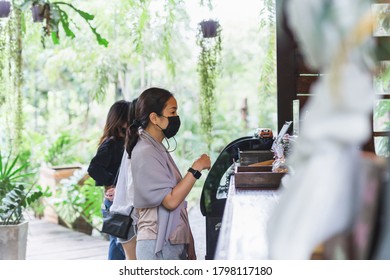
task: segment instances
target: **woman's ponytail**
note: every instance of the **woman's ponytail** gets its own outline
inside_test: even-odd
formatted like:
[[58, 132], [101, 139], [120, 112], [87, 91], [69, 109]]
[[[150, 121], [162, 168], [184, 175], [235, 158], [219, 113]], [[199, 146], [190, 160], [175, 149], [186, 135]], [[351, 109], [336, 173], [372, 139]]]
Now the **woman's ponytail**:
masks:
[[127, 131], [128, 131], [128, 133], [126, 139], [126, 147], [125, 147], [130, 159], [131, 159], [131, 157], [132, 151], [138, 141], [139, 137], [139, 135], [138, 131], [141, 124], [138, 120], [134, 120]]

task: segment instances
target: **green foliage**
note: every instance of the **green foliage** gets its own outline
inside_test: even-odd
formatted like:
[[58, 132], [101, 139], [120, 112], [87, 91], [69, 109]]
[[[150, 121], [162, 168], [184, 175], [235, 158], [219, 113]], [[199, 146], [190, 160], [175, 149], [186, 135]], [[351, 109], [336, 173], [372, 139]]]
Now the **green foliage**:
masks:
[[[185, 12], [182, 7], [183, 0], [172, 0], [162, 1], [158, 4], [158, 8], [154, 7], [158, 1], [146, 0], [144, 1], [129, 1], [130, 9], [129, 8], [130, 38], [135, 52], [139, 57], [136, 59], [146, 64], [151, 64], [156, 58], [160, 58], [164, 60], [168, 71], [173, 78], [176, 74], [176, 67], [175, 52], [172, 47], [176, 41], [181, 39], [177, 33], [178, 29], [178, 17], [182, 16]], [[140, 88], [144, 88], [143, 83]]]
[[72, 176], [67, 179], [63, 179], [60, 183], [59, 192], [56, 196], [56, 201], [54, 204], [56, 210], [58, 214], [68, 227], [72, 228], [72, 224], [80, 217], [84, 218], [87, 222], [93, 226], [96, 226], [96, 221], [101, 221], [101, 206], [104, 196], [103, 189], [95, 186], [95, 182], [92, 178], [88, 178], [84, 181], [85, 176], [87, 174], [85, 170], [76, 170]]
[[213, 4], [212, 2], [214, 1], [210, 0], [200, 0], [200, 6], [206, 6], [210, 9], [208, 10], [212, 10], [213, 8]]
[[390, 137], [377, 137], [376, 141], [376, 149], [375, 147], [376, 154], [380, 156], [389, 158], [390, 156]]
[[144, 34], [147, 28], [151, 17], [149, 7], [151, 0], [144, 1], [130, 1], [132, 15], [134, 20], [132, 21], [130, 31], [130, 35], [133, 41], [132, 42], [135, 47], [135, 51], [139, 54], [144, 54]]
[[47, 150], [47, 152], [44, 158], [45, 162], [50, 164], [54, 166], [56, 165], [65, 164], [71, 163], [75, 158], [72, 154], [73, 151], [72, 146], [76, 144], [80, 140], [75, 138], [68, 132], [62, 132], [58, 137], [51, 145]]
[[217, 25], [216, 36], [208, 38], [202, 32], [201, 24], [199, 25], [198, 32], [197, 43], [201, 50], [198, 60], [198, 70], [200, 81], [200, 106], [201, 126], [206, 137], [206, 141], [208, 146], [208, 150], [210, 151], [213, 137], [212, 135], [213, 123], [213, 116], [215, 112], [215, 96], [214, 92], [216, 87], [217, 79], [219, 73], [218, 68], [220, 62], [221, 46], [221, 27], [218, 22]]
[[[375, 108], [374, 113], [374, 117], [375, 121], [374, 130], [376, 125], [380, 125], [379, 126], [376, 130], [381, 131], [390, 131], [390, 120], [389, 122], [390, 114], [390, 101], [388, 100], [383, 100], [379, 102], [377, 102], [377, 106]], [[390, 157], [390, 147], [389, 143], [390, 143], [389, 139], [390, 137], [375, 137], [376, 139], [376, 154], [380, 156], [386, 157]]]
[[174, 29], [176, 17], [176, 8], [181, 1], [182, 0], [170, 0], [165, 2], [164, 8], [167, 12], [167, 16], [163, 28], [164, 31], [162, 36], [163, 44], [162, 51], [162, 55], [166, 61], [167, 67], [172, 76], [176, 76], [176, 67], [173, 55], [171, 48], [171, 43], [173, 39], [172, 33], [174, 32]]
[[[60, 44], [59, 29], [59, 25], [61, 24], [66, 36], [72, 39], [76, 37], [76, 36], [70, 25], [71, 21], [74, 25], [75, 24], [75, 28], [79, 29], [79, 26], [77, 26], [74, 21], [72, 21], [68, 14], [63, 8], [64, 7], [70, 8], [72, 10], [82, 18], [86, 22], [90, 29], [93, 34], [94, 34], [99, 45], [108, 46], [108, 41], [104, 38], [97, 32], [96, 28], [92, 26], [91, 21], [94, 21], [95, 16], [77, 8], [73, 4], [65, 2], [55, 1], [57, 2], [51, 2], [47, 0], [27, 0], [22, 3], [20, 7], [25, 10], [28, 8], [32, 7], [33, 4], [38, 4], [44, 6], [46, 10], [45, 9], [44, 15], [46, 22], [46, 24], [43, 29], [43, 36], [51, 36], [52, 40], [54, 44]], [[41, 42], [44, 42], [43, 38]]]
[[[374, 117], [379, 119], [380, 118], [386, 116], [389, 118], [390, 106], [390, 101], [384, 100], [382, 102], [378, 102], [378, 106], [376, 108], [375, 112]], [[390, 129], [390, 125], [389, 121], [388, 121], [384, 123], [384, 125], [386, 129]]]
[[26, 161], [21, 164], [18, 163], [19, 156], [12, 158], [10, 153], [7, 157], [4, 157], [0, 150], [0, 199], [4, 198], [7, 193], [13, 190], [16, 185], [23, 185], [28, 184], [28, 180], [32, 177], [33, 173], [25, 173], [25, 171], [28, 167], [29, 163]]
[[13, 159], [9, 156], [5, 159], [0, 152], [0, 225], [11, 225], [20, 223], [23, 218], [23, 211], [32, 206], [37, 204], [40, 198], [44, 196], [49, 196], [52, 194], [47, 190], [43, 191], [41, 187], [30, 183], [29, 182], [33, 174], [31, 173], [24, 173], [24, 171], [28, 165], [27, 161], [18, 166], [18, 155]]
[[22, 17], [20, 9], [13, 7], [9, 20], [1, 24], [0, 31], [0, 92], [0, 106], [7, 106], [8, 111], [6, 117], [7, 133], [7, 141], [13, 143], [13, 149], [17, 152], [19, 146], [22, 141], [21, 137], [24, 124], [23, 102], [22, 95], [23, 72], [22, 65], [22, 56], [20, 55], [22, 51], [21, 27]]
[[21, 145], [22, 139], [22, 131], [24, 127], [23, 99], [22, 89], [23, 79], [23, 73], [22, 56], [20, 55], [22, 52], [22, 36], [21, 31], [22, 13], [20, 9], [17, 8], [13, 10], [15, 19], [13, 20], [12, 30], [10, 30], [10, 38], [15, 37], [10, 41], [15, 41], [13, 45], [12, 55], [14, 62], [14, 71], [13, 75], [14, 89], [16, 96], [15, 124], [15, 131], [14, 144], [17, 151]]
[[14, 225], [20, 223], [24, 218], [23, 214], [25, 210], [29, 208], [33, 209], [41, 206], [40, 199], [43, 197], [50, 197], [51, 193], [47, 187], [44, 191], [41, 186], [33, 186], [27, 187], [21, 184], [22, 185], [15, 185], [13, 189], [7, 193], [0, 203], [0, 225]]
[[383, 62], [379, 62], [378, 69], [377, 73], [374, 80], [374, 83], [376, 91], [380, 94], [386, 93], [390, 91], [390, 62], [386, 61], [381, 61]]
[[377, 25], [387, 33], [390, 29], [390, 23], [389, 6], [387, 5], [378, 5], [377, 18]]
[[268, 127], [275, 130], [274, 123], [271, 112], [274, 112], [276, 107], [276, 30], [275, 0], [263, 0], [263, 7], [260, 13], [260, 29], [262, 33], [264, 33], [263, 39], [265, 44], [265, 48], [266, 52], [263, 61], [260, 74], [258, 91], [259, 93], [259, 109], [259, 123], [261, 127]]
[[[376, 105], [374, 108], [374, 129], [378, 131], [390, 131], [390, 124], [389, 120], [390, 116], [390, 101], [385, 99], [383, 100], [377, 100]], [[374, 79], [374, 83], [377, 94], [385, 94], [389, 92], [390, 88], [390, 63], [387, 61], [383, 61], [379, 63], [377, 73]], [[376, 143], [376, 154], [386, 157], [390, 157], [390, 152], [389, 137], [376, 137], [375, 141]]]
[[6, 30], [3, 25], [0, 25], [0, 108], [6, 101], [6, 81], [5, 70], [7, 66], [7, 58], [8, 60], [6, 49], [6, 34], [5, 30]]

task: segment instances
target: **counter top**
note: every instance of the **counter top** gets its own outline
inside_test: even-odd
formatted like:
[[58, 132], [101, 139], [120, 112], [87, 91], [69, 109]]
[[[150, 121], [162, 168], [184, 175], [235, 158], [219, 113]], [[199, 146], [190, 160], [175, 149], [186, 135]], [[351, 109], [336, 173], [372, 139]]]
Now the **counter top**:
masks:
[[215, 255], [215, 259], [224, 260], [246, 260], [268, 259], [267, 233], [266, 232], [267, 224], [273, 209], [278, 202], [279, 198], [279, 194], [278, 190], [257, 190], [235, 189], [235, 180], [234, 175], [231, 178], [221, 227]]

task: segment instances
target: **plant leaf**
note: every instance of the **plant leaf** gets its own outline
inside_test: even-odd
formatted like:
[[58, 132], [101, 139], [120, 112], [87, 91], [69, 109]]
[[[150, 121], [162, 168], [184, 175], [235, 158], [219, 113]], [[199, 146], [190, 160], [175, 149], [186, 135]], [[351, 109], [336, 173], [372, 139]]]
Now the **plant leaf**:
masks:
[[76, 12], [78, 12], [82, 18], [83, 17], [86, 21], [87, 19], [87, 21], [92, 20], [94, 19], [94, 15], [88, 13], [78, 9], [74, 8]]
[[61, 13], [61, 17], [60, 20], [62, 24], [64, 30], [67, 36], [73, 39], [75, 36], [74, 32], [69, 28], [69, 22], [67, 13], [61, 10], [60, 15]]
[[19, 156], [16, 156], [13, 161], [12, 161], [10, 166], [8, 167], [10, 155], [9, 155], [5, 165], [4, 168], [4, 174], [5, 176], [9, 176], [9, 174], [15, 165]]
[[60, 43], [60, 40], [57, 32], [51, 32], [51, 37], [54, 44], [57, 45]]

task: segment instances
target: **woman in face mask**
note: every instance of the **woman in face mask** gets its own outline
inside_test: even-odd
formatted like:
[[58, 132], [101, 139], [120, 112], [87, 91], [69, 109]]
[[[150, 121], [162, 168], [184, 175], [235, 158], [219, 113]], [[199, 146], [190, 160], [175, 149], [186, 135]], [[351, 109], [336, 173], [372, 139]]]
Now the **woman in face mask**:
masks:
[[134, 186], [134, 206], [137, 212], [138, 219], [137, 224], [137, 237], [136, 254], [138, 260], [144, 260], [158, 259], [165, 260], [196, 259], [193, 239], [188, 219], [185, 199], [196, 181], [201, 175], [202, 170], [209, 169], [211, 165], [210, 158], [205, 154], [201, 155], [192, 165], [183, 178], [180, 173], [168, 150], [162, 143], [164, 139], [174, 137], [180, 128], [180, 119], [177, 113], [178, 107], [176, 100], [169, 91], [159, 88], [149, 88], [139, 96], [136, 107], [135, 120], [130, 127], [126, 143], [126, 149], [131, 160], [131, 168]]

